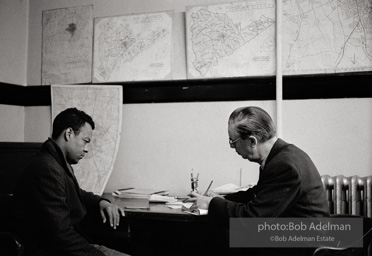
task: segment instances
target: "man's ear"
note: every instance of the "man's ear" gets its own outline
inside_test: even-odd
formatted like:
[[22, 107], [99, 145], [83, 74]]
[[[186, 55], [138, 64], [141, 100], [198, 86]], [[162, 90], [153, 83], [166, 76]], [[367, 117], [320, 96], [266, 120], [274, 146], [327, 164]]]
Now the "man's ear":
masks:
[[71, 137], [73, 132], [75, 132], [71, 129], [73, 128], [67, 128], [64, 132], [64, 137], [66, 141], [69, 141]]
[[251, 146], [253, 149], [256, 145], [257, 146], [258, 141], [256, 137], [251, 135], [251, 136], [248, 137], [249, 140], [251, 144]]

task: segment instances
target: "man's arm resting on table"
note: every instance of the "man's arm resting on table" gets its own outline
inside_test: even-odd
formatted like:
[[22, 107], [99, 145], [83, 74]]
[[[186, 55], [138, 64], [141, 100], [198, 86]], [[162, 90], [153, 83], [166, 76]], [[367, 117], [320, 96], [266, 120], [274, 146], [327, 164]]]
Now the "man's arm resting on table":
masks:
[[107, 220], [108, 218], [109, 222], [109, 223], [112, 228], [116, 229], [117, 225], [118, 227], [120, 223], [120, 215], [125, 217], [125, 213], [124, 210], [120, 207], [111, 203], [107, 198], [101, 197], [92, 193], [93, 192], [88, 192], [80, 188], [80, 192], [82, 196], [83, 200], [87, 207], [87, 209], [94, 210], [92, 211], [98, 210], [102, 218], [104, 224]]

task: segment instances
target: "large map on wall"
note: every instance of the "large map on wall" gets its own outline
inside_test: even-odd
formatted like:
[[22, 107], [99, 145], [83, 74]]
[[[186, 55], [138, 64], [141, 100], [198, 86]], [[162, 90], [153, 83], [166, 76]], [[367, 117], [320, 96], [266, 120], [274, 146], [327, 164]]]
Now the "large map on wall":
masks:
[[258, 0], [225, 4], [204, 6], [188, 7], [186, 13], [186, 28], [187, 60], [188, 78], [204, 78], [227, 77], [266, 75], [274, 75], [275, 69], [275, 0]]
[[372, 70], [372, 2], [368, 0], [352, 1], [345, 0], [341, 1], [333, 0], [322, 1], [316, 0], [303, 1], [299, 0], [283, 0], [283, 74], [331, 73], [340, 72], [367, 71]]
[[95, 125], [92, 141], [89, 146], [89, 152], [79, 163], [73, 166], [78, 183], [84, 190], [93, 192], [100, 195], [102, 194], [113, 169], [119, 145], [121, 131], [122, 117], [122, 86], [117, 86], [91, 85], [87, 86], [77, 85], [54, 85], [51, 87], [52, 103], [52, 120], [54, 120], [55, 116], [66, 108], [75, 107], [87, 113], [93, 118]]
[[[267, 0], [260, 1], [254, 0], [217, 5], [188, 7], [186, 15], [187, 70], [189, 78], [202, 78], [248, 76], [263, 76], [275, 74], [275, 21], [275, 1]], [[372, 2], [367, 0], [355, 1], [283, 0], [282, 39], [283, 75], [349, 72], [372, 70]]]
[[59, 84], [86, 83], [91, 81], [92, 60], [93, 40], [93, 6], [80, 6], [82, 7], [63, 8], [43, 11], [42, 16], [42, 85]]
[[95, 19], [94, 33], [93, 82], [127, 81], [150, 80], [158, 80], [170, 78], [172, 69], [172, 36], [173, 16], [173, 12], [161, 12], [157, 13], [153, 13], [100, 18]]

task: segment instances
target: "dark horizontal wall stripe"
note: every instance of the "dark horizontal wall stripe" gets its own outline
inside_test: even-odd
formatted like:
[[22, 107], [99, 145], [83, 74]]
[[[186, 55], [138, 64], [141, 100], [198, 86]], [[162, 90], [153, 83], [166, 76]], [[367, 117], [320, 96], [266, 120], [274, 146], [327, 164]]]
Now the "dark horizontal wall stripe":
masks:
[[[140, 82], [110, 83], [107, 85], [123, 85], [123, 104], [136, 103], [190, 102], [227, 101], [254, 100], [275, 100], [275, 77], [251, 77], [245, 78], [231, 78], [199, 80], [181, 80]], [[351, 98], [368, 98], [372, 97], [372, 72], [363, 72], [359, 73], [348, 73], [333, 75], [293, 76], [283, 76], [283, 100], [308, 99]], [[27, 106], [47, 106], [51, 105], [50, 86], [21, 86], [10, 84], [0, 83], [0, 104]]]
[[244, 79], [235, 79], [191, 80], [165, 81], [161, 82], [147, 82], [128, 84], [123, 84], [123, 93], [124, 103], [137, 103], [160, 102], [196, 102], [217, 101], [252, 100], [266, 100], [275, 98], [275, 93], [274, 78]]
[[24, 87], [22, 86], [14, 85], [12, 84], [0, 83], [0, 104], [13, 105], [18, 105], [22, 106], [24, 105], [23, 100], [23, 93]]
[[363, 73], [333, 75], [321, 75], [304, 77], [306, 76], [292, 76], [284, 77], [283, 82], [283, 99], [291, 100], [292, 99], [319, 99], [342, 98], [372, 98], [372, 72], [365, 72]]

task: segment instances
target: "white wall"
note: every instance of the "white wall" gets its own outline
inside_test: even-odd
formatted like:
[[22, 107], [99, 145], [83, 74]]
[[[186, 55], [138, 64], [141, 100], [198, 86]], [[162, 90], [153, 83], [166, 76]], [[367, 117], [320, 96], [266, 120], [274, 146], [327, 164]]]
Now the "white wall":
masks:
[[200, 189], [205, 190], [210, 180], [214, 180], [213, 186], [218, 186], [230, 182], [240, 184], [239, 176], [240, 168], [244, 170], [243, 184], [251, 183], [257, 180], [258, 166], [249, 163], [238, 155], [228, 146], [227, 121], [230, 114], [235, 108], [249, 104], [258, 104], [274, 114], [274, 102], [264, 101], [266, 102], [225, 102], [191, 103], [154, 104], [132, 105], [124, 105], [123, 118], [123, 129], [119, 151], [114, 171], [105, 190], [110, 191], [123, 186], [129, 186], [148, 187], [158, 189], [165, 187], [177, 193], [185, 194], [190, 192], [190, 172], [192, 168], [195, 173], [199, 172]]
[[[200, 189], [204, 190], [212, 178], [214, 181], [212, 188], [230, 182], [240, 184], [240, 168], [243, 172], [241, 183], [244, 185], [256, 182], [258, 177], [258, 165], [241, 158], [228, 144], [227, 121], [230, 114], [235, 108], [248, 105], [256, 105], [264, 108], [275, 117], [275, 101], [248, 101], [244, 102], [173, 103], [155, 104], [123, 104], [123, 126], [119, 150], [113, 172], [104, 191], [110, 192], [118, 188], [131, 186], [143, 188], [170, 189], [173, 194], [187, 194], [190, 189], [189, 177], [191, 168], [200, 173]], [[317, 100], [283, 101], [283, 139], [300, 147], [309, 154], [322, 174], [351, 176], [356, 175], [363, 176], [372, 175], [372, 132], [372, 99], [335, 99], [331, 100]], [[51, 119], [49, 107], [26, 108], [26, 140], [43, 141], [49, 136]]]
[[341, 174], [347, 176], [358, 174], [363, 176], [372, 175], [372, 99], [330, 99], [328, 100], [316, 100], [284, 101], [283, 108], [283, 137], [304, 149], [313, 159], [322, 174], [336, 175]]
[[41, 107], [25, 107], [25, 120], [24, 125], [25, 129], [25, 142], [44, 142], [47, 138], [51, 136], [52, 127], [51, 112], [51, 108], [48, 106]]
[[0, 0], [0, 81], [6, 83], [25, 85], [26, 83], [26, 74], [27, 52], [28, 20], [28, 0]]
[[0, 141], [9, 142], [24, 142], [24, 107], [20, 106], [14, 106], [4, 105], [0, 104]]

